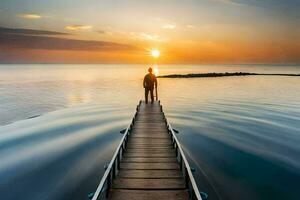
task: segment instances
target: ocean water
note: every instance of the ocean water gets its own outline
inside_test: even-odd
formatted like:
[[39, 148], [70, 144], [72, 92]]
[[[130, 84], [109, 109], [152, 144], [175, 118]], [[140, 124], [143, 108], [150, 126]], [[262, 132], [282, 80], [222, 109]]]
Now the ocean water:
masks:
[[[126, 127], [135, 111], [135, 106], [143, 96], [142, 80], [148, 66], [139, 65], [0, 65], [0, 199], [50, 200], [55, 199], [87, 199], [87, 195], [95, 190], [104, 172], [104, 165], [109, 162], [112, 155], [122, 136], [119, 131]], [[300, 77], [262, 76], [246, 76], [244, 77], [226, 77], [183, 79], [159, 79], [159, 96], [169, 121], [180, 132], [178, 136], [194, 170], [194, 174], [200, 190], [208, 193], [211, 199], [252, 199], [300, 199]], [[300, 66], [277, 65], [157, 65], [159, 75], [189, 73], [223, 72], [300, 73]]]

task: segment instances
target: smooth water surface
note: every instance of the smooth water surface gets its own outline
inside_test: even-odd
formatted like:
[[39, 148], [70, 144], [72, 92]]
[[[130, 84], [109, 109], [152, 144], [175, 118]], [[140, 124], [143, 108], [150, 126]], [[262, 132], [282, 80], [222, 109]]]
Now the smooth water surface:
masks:
[[[148, 66], [130, 65], [0, 65], [0, 199], [28, 199], [32, 200], [51, 199], [87, 199], [87, 195], [94, 191], [104, 171], [103, 167], [110, 159], [121, 137], [120, 130], [126, 127], [135, 111], [135, 106], [143, 96], [142, 79]], [[168, 118], [174, 127], [180, 131], [179, 138], [192, 165], [196, 169], [195, 174], [200, 190], [208, 192], [211, 199], [300, 199], [299, 187], [300, 179], [300, 77], [282, 77], [253, 76], [249, 77], [229, 77], [182, 79], [159, 79], [159, 95]], [[157, 67], [160, 75], [178, 73], [233, 72], [300, 73], [300, 66], [258, 65], [165, 65]]]

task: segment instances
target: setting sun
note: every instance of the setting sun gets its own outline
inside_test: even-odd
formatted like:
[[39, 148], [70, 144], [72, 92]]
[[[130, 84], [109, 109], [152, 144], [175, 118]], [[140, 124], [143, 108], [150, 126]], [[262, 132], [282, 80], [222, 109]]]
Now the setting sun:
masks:
[[151, 51], [151, 55], [155, 58], [158, 58], [160, 55], [160, 51], [156, 49], [154, 49]]

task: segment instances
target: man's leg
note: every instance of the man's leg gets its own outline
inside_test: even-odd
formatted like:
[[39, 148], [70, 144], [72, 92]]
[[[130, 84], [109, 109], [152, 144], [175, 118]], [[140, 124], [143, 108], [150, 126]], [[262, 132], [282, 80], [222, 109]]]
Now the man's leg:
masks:
[[154, 96], [153, 89], [150, 90], [151, 99], [151, 103], [155, 102], [154, 101]]
[[145, 99], [146, 105], [148, 103], [148, 99], [149, 89], [146, 89], [145, 87]]

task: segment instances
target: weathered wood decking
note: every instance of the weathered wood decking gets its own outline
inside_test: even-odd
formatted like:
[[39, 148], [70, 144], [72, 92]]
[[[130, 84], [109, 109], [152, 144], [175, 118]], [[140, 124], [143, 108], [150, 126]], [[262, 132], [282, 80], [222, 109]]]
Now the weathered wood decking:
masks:
[[186, 158], [179, 142], [173, 129], [166, 119], [159, 101], [147, 104], [140, 102], [130, 125], [125, 130], [121, 131], [124, 135], [111, 160], [95, 192], [92, 197], [92, 200], [106, 199], [119, 200], [131, 199], [134, 200], [149, 200], [193, 199], [202, 200], [200, 193], [198, 189], [188, 162]]
[[176, 153], [162, 113], [160, 105], [158, 102], [146, 104], [142, 102], [138, 111], [131, 135], [129, 137], [126, 150], [121, 161], [119, 173], [113, 182], [112, 187], [109, 193], [109, 199], [152, 199], [188, 199], [188, 194], [179, 164], [176, 158]]

